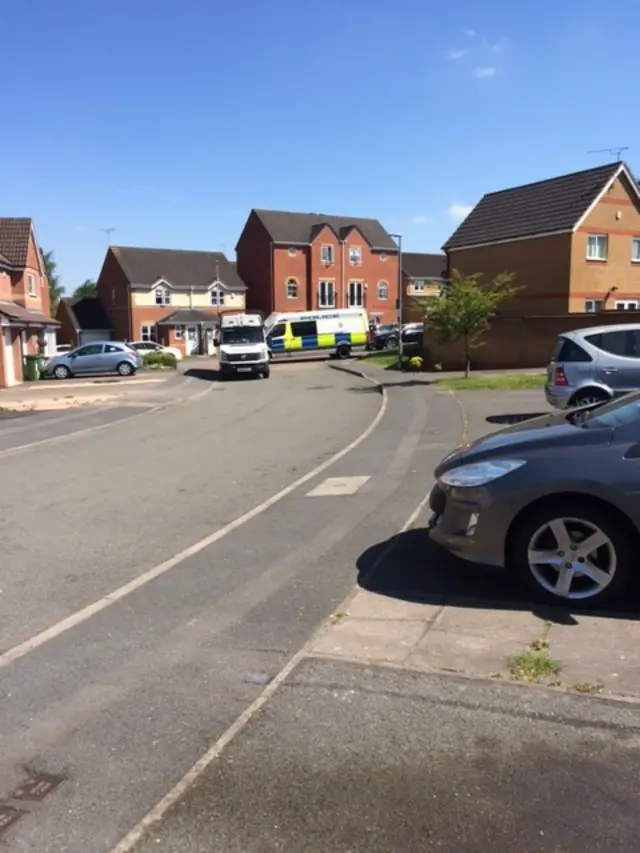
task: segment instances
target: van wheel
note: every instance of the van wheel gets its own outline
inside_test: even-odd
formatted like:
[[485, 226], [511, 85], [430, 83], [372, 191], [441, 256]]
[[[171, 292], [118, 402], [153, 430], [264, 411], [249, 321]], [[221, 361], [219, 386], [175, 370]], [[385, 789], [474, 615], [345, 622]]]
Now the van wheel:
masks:
[[336, 354], [339, 359], [348, 359], [351, 354], [351, 349], [349, 345], [345, 344], [340, 344], [336, 350]]
[[605, 402], [610, 399], [606, 393], [597, 389], [584, 389], [584, 390], [577, 392], [571, 400], [571, 407], [578, 407], [592, 404]]

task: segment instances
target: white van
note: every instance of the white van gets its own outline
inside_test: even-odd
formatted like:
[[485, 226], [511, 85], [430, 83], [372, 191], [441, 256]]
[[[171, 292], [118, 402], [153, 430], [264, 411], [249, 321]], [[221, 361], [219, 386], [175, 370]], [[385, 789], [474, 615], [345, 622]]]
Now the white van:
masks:
[[368, 343], [369, 323], [366, 311], [360, 307], [353, 309], [333, 309], [299, 312], [273, 313], [265, 320], [265, 328], [270, 355], [303, 353], [324, 350], [333, 350], [339, 358], [348, 358], [354, 347], [363, 347]]
[[224, 379], [232, 375], [247, 374], [265, 378], [270, 377], [269, 356], [265, 336], [265, 332], [261, 317], [256, 314], [242, 314], [221, 317], [221, 321], [219, 341], [219, 357], [220, 377]]

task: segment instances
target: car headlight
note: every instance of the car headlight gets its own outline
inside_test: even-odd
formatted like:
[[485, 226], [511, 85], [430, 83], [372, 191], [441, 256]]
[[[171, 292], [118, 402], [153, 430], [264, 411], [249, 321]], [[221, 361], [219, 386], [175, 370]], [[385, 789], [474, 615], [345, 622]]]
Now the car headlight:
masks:
[[219, 355], [219, 359], [221, 362], [224, 361], [229, 361], [229, 356], [226, 352], [222, 351], [220, 351]]
[[448, 486], [459, 488], [468, 488], [481, 486], [493, 481], [517, 469], [526, 464], [524, 460], [510, 459], [500, 459], [474, 463], [449, 470], [440, 476], [440, 481]]

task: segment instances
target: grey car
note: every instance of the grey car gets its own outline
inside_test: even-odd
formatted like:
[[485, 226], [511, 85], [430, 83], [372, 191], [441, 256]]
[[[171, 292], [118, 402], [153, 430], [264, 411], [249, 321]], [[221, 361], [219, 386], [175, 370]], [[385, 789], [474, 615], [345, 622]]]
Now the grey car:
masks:
[[481, 438], [445, 457], [435, 471], [436, 483], [430, 494], [430, 536], [435, 542], [467, 561], [501, 567], [515, 573], [537, 597], [556, 603], [569, 601], [582, 606], [601, 606], [620, 595], [640, 566], [636, 558], [640, 544], [640, 391], [606, 403], [537, 417]]
[[46, 365], [44, 375], [58, 379], [65, 379], [80, 375], [117, 373], [122, 376], [131, 376], [141, 367], [141, 356], [125, 344], [120, 342], [104, 341], [83, 345], [67, 353], [56, 355]]
[[605, 401], [640, 388], [640, 324], [622, 324], [582, 329], [566, 332], [559, 336], [552, 359], [547, 368], [547, 379], [545, 387], [545, 395], [548, 402], [557, 409]]

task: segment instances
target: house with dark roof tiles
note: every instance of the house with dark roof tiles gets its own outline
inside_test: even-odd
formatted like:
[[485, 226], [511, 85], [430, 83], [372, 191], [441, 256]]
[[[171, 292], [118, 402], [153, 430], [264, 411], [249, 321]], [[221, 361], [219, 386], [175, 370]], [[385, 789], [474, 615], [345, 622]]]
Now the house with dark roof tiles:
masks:
[[42, 351], [52, 355], [55, 351], [57, 322], [51, 318], [48, 281], [32, 218], [0, 218], [0, 388], [15, 385], [23, 380], [23, 364], [25, 356], [38, 354]]
[[217, 252], [113, 246], [108, 249], [97, 283], [98, 297], [112, 325], [114, 338], [122, 340], [151, 340], [180, 349], [185, 354], [214, 352], [214, 329], [219, 325], [221, 314], [244, 312], [246, 288], [238, 273], [235, 263], [229, 261], [224, 254]]
[[327, 308], [364, 307], [373, 321], [394, 322], [396, 315], [396, 301], [398, 293], [398, 245], [377, 219], [315, 213], [300, 213], [254, 209], [249, 215], [236, 246], [238, 272], [248, 288], [248, 307], [267, 315], [275, 311], [300, 311]]
[[113, 326], [100, 299], [96, 297], [88, 297], [77, 299], [63, 297], [60, 301], [56, 314], [56, 318], [60, 323], [60, 329], [58, 335], [58, 344], [68, 344], [75, 347], [95, 341], [111, 340], [113, 336]]
[[504, 313], [532, 315], [635, 309], [640, 307], [640, 192], [637, 182], [625, 162], [618, 162], [486, 194], [443, 246], [448, 268], [469, 274], [481, 271], [488, 280], [507, 270], [513, 272], [522, 290], [502, 308]]

